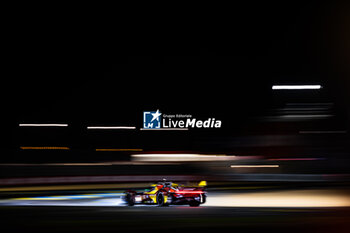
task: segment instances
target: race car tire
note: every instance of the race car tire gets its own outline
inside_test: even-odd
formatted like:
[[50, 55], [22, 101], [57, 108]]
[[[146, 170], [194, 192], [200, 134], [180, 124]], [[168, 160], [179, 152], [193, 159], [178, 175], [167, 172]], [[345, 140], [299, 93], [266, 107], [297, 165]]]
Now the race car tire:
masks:
[[157, 202], [158, 206], [165, 206], [164, 200], [164, 196], [163, 193], [158, 193], [157, 198]]
[[189, 204], [190, 207], [198, 207], [200, 204], [200, 202], [196, 201], [190, 201]]
[[129, 193], [129, 194], [126, 195], [126, 201], [129, 207], [130, 206], [134, 206], [135, 204], [135, 196], [134, 195]]

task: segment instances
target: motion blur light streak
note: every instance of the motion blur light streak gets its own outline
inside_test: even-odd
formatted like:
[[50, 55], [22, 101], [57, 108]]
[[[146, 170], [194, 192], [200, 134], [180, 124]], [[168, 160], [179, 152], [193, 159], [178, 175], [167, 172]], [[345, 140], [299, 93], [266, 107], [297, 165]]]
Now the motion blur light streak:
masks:
[[277, 158], [273, 159], [268, 159], [266, 160], [275, 161], [308, 161], [319, 160], [323, 160], [326, 158]]
[[71, 148], [67, 147], [31, 147], [21, 146], [20, 148], [24, 150], [68, 150]]
[[192, 154], [135, 154], [130, 156], [137, 161], [212, 161], [225, 160], [229, 160], [236, 159], [236, 156], [216, 155], [193, 154]]
[[333, 190], [324, 190], [322, 189], [318, 190], [303, 190], [281, 191], [262, 192], [254, 193], [248, 193], [238, 194], [240, 193], [230, 194], [212, 195], [208, 197], [207, 202], [204, 206], [239, 207], [346, 207], [350, 206], [350, 198], [348, 194]]
[[[7, 192], [38, 191], [59, 191], [76, 190], [89, 189], [87, 190], [104, 189], [113, 189], [126, 188], [130, 188], [130, 184], [124, 184], [118, 183], [120, 184], [88, 184], [66, 185], [61, 185], [35, 186], [31, 186], [9, 187], [0, 187], [0, 192]], [[133, 187], [145, 187], [144, 183], [133, 183]]]
[[96, 166], [107, 165], [111, 165], [115, 163], [111, 163], [99, 162], [97, 163], [39, 163], [41, 164], [35, 163], [26, 164], [20, 163], [10, 163], [0, 164], [0, 166]]
[[303, 90], [311, 89], [309, 90], [315, 89], [319, 89], [323, 87], [320, 85], [273, 85], [272, 88], [274, 90], [302, 90], [305, 89]]
[[45, 165], [52, 166], [105, 166], [112, 165], [112, 163], [106, 163], [100, 162], [102, 163], [57, 163], [47, 164]]
[[68, 124], [19, 124], [20, 127], [68, 127]]
[[286, 118], [328, 118], [333, 116], [335, 115], [329, 114], [308, 114], [300, 115], [291, 114], [287, 115], [283, 115], [279, 117]]
[[150, 182], [155, 180], [159, 180], [163, 178], [166, 178], [170, 180], [196, 180], [200, 178], [190, 175], [130, 175], [100, 175], [90, 176], [86, 175], [86, 176], [80, 175], [82, 176], [64, 176], [38, 177], [2, 178], [0, 180], [0, 185], [21, 185], [26, 184], [24, 185], [33, 184], [56, 184], [63, 183], [61, 184], [76, 183], [81, 183], [114, 182], [132, 182], [136, 181], [143, 182]]
[[137, 128], [133, 126], [132, 126], [88, 126], [87, 129], [125, 129], [132, 130]]
[[108, 197], [115, 197], [124, 196], [124, 194], [120, 192], [116, 192], [118, 193], [105, 193], [87, 194], [68, 195], [64, 196], [63, 195], [59, 196], [47, 196], [31, 197], [13, 198], [10, 200], [35, 200], [33, 201], [42, 200], [64, 200], [83, 199], [99, 198]]
[[77, 206], [75, 207], [82, 206], [120, 206], [124, 203], [121, 198], [122, 194], [118, 194], [120, 195], [115, 195], [105, 198], [104, 199], [104, 195], [96, 195], [89, 197], [78, 196], [76, 197], [55, 197], [29, 198], [23, 198], [15, 200], [4, 200], [0, 201], [0, 205], [5, 206], [3, 205], [10, 206]]
[[279, 165], [231, 165], [231, 168], [274, 168], [279, 167]]
[[131, 149], [102, 149], [104, 148], [101, 149], [99, 148], [94, 150], [99, 151], [143, 151], [143, 149], [136, 149], [138, 148], [134, 149], [130, 148]]
[[140, 162], [120, 161], [114, 161], [112, 162], [102, 162], [82, 163], [35, 163], [26, 164], [22, 163], [6, 163], [0, 164], [0, 166], [26, 166], [95, 166], [114, 165], [176, 165], [176, 163], [158, 163]]
[[201, 191], [177, 191], [174, 193], [179, 194], [202, 194], [205, 192]]

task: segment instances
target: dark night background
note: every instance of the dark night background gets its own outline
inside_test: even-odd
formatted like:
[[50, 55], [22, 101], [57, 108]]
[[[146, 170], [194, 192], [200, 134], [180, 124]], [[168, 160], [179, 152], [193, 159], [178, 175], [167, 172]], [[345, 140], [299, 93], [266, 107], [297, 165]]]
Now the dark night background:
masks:
[[[8, 154], [17, 154], [20, 145], [69, 146], [78, 151], [91, 149], [93, 142], [87, 142], [86, 125], [134, 125], [142, 127], [142, 111], [159, 109], [165, 113], [187, 113], [202, 118], [214, 117], [223, 121], [223, 128], [219, 130], [206, 130], [191, 133], [173, 145], [165, 136], [157, 139], [162, 150], [198, 150], [193, 141], [200, 137], [223, 137], [222, 148], [213, 146], [201, 150], [207, 150], [237, 152], [235, 147], [225, 145], [231, 136], [296, 132], [310, 129], [310, 124], [291, 122], [287, 123], [279, 122], [262, 123], [256, 120], [291, 102], [321, 102], [334, 103], [332, 111], [337, 113], [333, 119], [323, 122], [313, 122], [311, 126], [315, 129], [322, 124], [323, 129], [346, 130], [349, 122], [348, 86], [349, 62], [349, 20], [345, 3], [287, 2], [283, 4], [270, 3], [254, 5], [238, 4], [224, 11], [204, 12], [199, 15], [190, 14], [185, 16], [177, 15], [165, 22], [149, 17], [139, 19], [130, 16], [126, 19], [122, 17], [92, 20], [72, 14], [62, 16], [48, 13], [44, 16], [34, 15], [29, 19], [17, 18], [6, 37], [5, 69], [9, 70], [3, 82], [3, 113], [8, 131], [2, 131], [7, 135], [5, 149]], [[18, 128], [18, 123], [51, 123], [70, 123], [70, 129], [50, 137], [50, 132], [46, 131], [24, 136]], [[291, 94], [271, 91], [272, 84], [314, 84], [325, 87], [320, 91], [303, 91]], [[121, 145], [139, 147], [148, 145], [138, 132]], [[120, 135], [102, 135], [108, 142], [104, 146], [111, 147], [118, 146], [117, 141], [123, 141]], [[12, 156], [2, 156], [2, 160], [14, 160]], [[156, 150], [150, 145], [149, 150]], [[23, 159], [19, 154], [16, 159]]]

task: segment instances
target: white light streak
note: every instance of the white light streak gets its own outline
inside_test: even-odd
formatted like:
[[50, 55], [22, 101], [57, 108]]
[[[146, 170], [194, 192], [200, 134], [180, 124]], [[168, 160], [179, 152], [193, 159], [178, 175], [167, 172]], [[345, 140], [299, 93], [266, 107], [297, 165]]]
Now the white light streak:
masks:
[[308, 89], [310, 90], [315, 89], [319, 89], [323, 87], [320, 85], [273, 85], [272, 88], [274, 90], [304, 90], [302, 89], [306, 90]]
[[67, 124], [19, 124], [20, 127], [66, 127], [69, 125]]
[[277, 168], [280, 166], [278, 165], [231, 165], [231, 168]]
[[210, 198], [208, 198], [204, 206], [227, 207], [297, 207], [343, 207], [350, 206], [350, 199], [347, 193], [340, 190], [315, 189], [313, 190], [294, 190], [274, 191], [243, 193], [216, 195], [212, 194]]
[[236, 159], [236, 156], [216, 155], [195, 154], [135, 154], [131, 156], [134, 161], [210, 161], [227, 160], [231, 160]]
[[316, 114], [300, 115], [293, 114], [289, 114], [287, 115], [283, 115], [280, 117], [285, 118], [327, 118], [332, 117], [335, 115], [329, 114]]

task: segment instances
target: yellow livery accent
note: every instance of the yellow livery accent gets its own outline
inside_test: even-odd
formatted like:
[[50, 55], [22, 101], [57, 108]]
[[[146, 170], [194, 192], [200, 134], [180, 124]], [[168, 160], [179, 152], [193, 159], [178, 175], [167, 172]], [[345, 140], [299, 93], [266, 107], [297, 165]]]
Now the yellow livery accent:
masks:
[[146, 194], [150, 194], [148, 195], [153, 194], [154, 194], [159, 190], [155, 189], [154, 190], [147, 192], [143, 193]]
[[157, 195], [151, 195], [149, 196], [155, 204], [156, 202], [157, 204], [156, 196]]
[[197, 185], [200, 186], [207, 186], [207, 182], [206, 181], [202, 181]]

